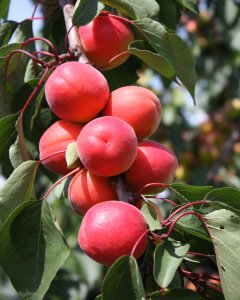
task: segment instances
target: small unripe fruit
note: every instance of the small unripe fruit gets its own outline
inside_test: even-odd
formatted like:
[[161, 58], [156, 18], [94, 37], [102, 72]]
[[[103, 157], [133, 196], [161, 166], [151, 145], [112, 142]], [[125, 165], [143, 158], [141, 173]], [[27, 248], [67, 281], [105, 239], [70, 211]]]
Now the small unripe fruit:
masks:
[[80, 159], [84, 166], [92, 173], [99, 176], [104, 176], [108, 177], [117, 175], [124, 172], [129, 169], [137, 154], [137, 139], [133, 128], [125, 122], [118, 118], [109, 116], [97, 118], [86, 124], [77, 139], [77, 148]]
[[73, 209], [78, 213], [83, 215], [94, 205], [103, 201], [116, 200], [117, 196], [109, 180], [110, 178], [97, 176], [93, 174], [86, 170], [83, 170], [76, 174], [73, 178], [70, 183], [68, 191], [68, 196], [71, 202]]
[[[146, 185], [152, 183], [171, 183], [174, 177], [174, 173], [177, 167], [178, 163], [175, 154], [166, 147], [156, 142], [150, 141], [143, 141], [139, 143], [137, 157], [132, 165], [125, 175], [126, 182], [129, 188], [137, 193], [141, 189]], [[152, 193], [161, 191], [163, 188], [151, 187], [144, 189], [144, 193]]]
[[126, 86], [118, 89], [112, 92], [106, 105], [103, 112], [103, 115], [107, 116], [115, 116], [120, 118], [132, 126], [137, 136], [138, 140], [140, 140], [149, 136], [154, 133], [158, 126], [160, 122], [161, 114], [161, 105], [159, 100], [155, 94], [151, 91], [143, 87], [133, 86]]
[[120, 65], [129, 57], [129, 54], [127, 53], [120, 56], [109, 64], [107, 63], [116, 56], [128, 50], [128, 45], [133, 41], [134, 37], [132, 30], [129, 27], [123, 20], [118, 19], [113, 16], [110, 16], [106, 14], [103, 14], [98, 16], [92, 21], [88, 24], [79, 28], [79, 35], [85, 52], [90, 61], [98, 67], [101, 67], [105, 69], [110, 69]]
[[[79, 134], [83, 127], [83, 125], [62, 120], [56, 122], [47, 129], [42, 136], [39, 143], [39, 147], [40, 159], [45, 167], [49, 170], [56, 173], [61, 174], [66, 174], [70, 171], [67, 167], [65, 156], [66, 151], [67, 147], [70, 143], [75, 142]], [[55, 153], [60, 151], [62, 153]]]
[[124, 255], [130, 255], [136, 243], [142, 234], [143, 235], [138, 244], [134, 252], [134, 256], [137, 258], [142, 255], [147, 245], [147, 233], [144, 237], [144, 231], [146, 233], [147, 225], [141, 212], [135, 207], [129, 204], [119, 201], [106, 201], [98, 204], [94, 206], [87, 212], [82, 221], [79, 232], [78, 239], [80, 246], [88, 256], [100, 263], [107, 265], [111, 265], [115, 260]]
[[60, 118], [68, 121], [85, 123], [95, 118], [104, 107], [109, 97], [109, 89], [108, 84], [104, 76], [96, 69], [89, 65], [76, 62], [66, 62], [58, 67], [49, 77], [45, 86], [45, 92], [47, 101], [52, 111]]

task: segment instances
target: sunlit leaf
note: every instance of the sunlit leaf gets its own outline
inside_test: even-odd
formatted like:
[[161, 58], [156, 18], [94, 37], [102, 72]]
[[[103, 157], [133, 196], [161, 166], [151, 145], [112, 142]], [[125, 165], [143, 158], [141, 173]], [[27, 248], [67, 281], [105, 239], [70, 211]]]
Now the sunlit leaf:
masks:
[[205, 219], [208, 225], [209, 230], [211, 234], [216, 254], [218, 268], [221, 280], [223, 290], [224, 294], [226, 300], [239, 300], [239, 292], [240, 264], [239, 256], [240, 248], [240, 216], [231, 211], [225, 209], [221, 209], [206, 215]]
[[5, 220], [0, 232], [0, 242], [1, 246], [0, 253], [0, 262], [6, 272], [10, 278], [14, 287], [24, 299], [42, 299], [57, 271], [69, 255], [69, 250], [61, 232], [55, 222], [55, 219], [46, 201], [30, 201], [23, 203], [13, 211], [11, 215]]
[[116, 9], [122, 14], [127, 16], [133, 19], [139, 19], [148, 17], [151, 18], [157, 18], [159, 11], [159, 7], [156, 1], [154, 0], [147, 0], [149, 1], [141, 0], [103, 0], [99, 1], [101, 2], [112, 7]]
[[33, 188], [33, 185], [38, 165], [38, 161], [26, 161], [17, 168], [7, 180], [4, 185], [0, 190], [0, 221], [3, 223], [14, 210], [22, 203], [30, 200]]

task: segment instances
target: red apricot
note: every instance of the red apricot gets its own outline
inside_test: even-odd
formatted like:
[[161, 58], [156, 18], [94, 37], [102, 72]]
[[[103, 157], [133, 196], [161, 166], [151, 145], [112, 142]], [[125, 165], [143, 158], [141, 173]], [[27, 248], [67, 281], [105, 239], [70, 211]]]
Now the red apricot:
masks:
[[129, 124], [118, 118], [110, 116], [103, 117], [97, 118], [86, 124], [77, 139], [77, 148], [80, 159], [84, 166], [92, 173], [99, 176], [105, 176], [107, 177], [116, 175], [124, 172], [130, 167], [137, 155], [137, 139], [134, 130]]
[[101, 202], [106, 201], [117, 199], [117, 196], [109, 180], [110, 178], [97, 176], [93, 174], [86, 170], [83, 170], [76, 174], [73, 178], [70, 183], [68, 191], [68, 196], [71, 202], [73, 209], [80, 214], [84, 214], [94, 205]]
[[[132, 165], [125, 175], [126, 182], [129, 188], [134, 191], [137, 192], [146, 185], [152, 183], [171, 183], [173, 179], [175, 170], [176, 170], [178, 163], [175, 154], [166, 147], [156, 142], [152, 141], [143, 141], [139, 143], [138, 149], [138, 153], [136, 158]], [[144, 189], [144, 193], [152, 193], [157, 192], [162, 190], [162, 188], [155, 188], [151, 187]]]
[[104, 107], [109, 97], [109, 89], [108, 84], [104, 76], [96, 69], [89, 65], [71, 61], [73, 62], [67, 62], [59, 66], [49, 77], [45, 86], [45, 92], [47, 101], [51, 109], [59, 118], [70, 121], [86, 123], [96, 117]]
[[70, 171], [67, 167], [65, 156], [66, 150], [69, 143], [75, 142], [79, 134], [83, 127], [83, 125], [62, 120], [56, 122], [47, 129], [42, 136], [39, 142], [40, 159], [43, 165], [49, 170], [56, 173], [61, 174], [66, 174]]
[[97, 204], [88, 210], [82, 221], [79, 232], [78, 238], [79, 244], [86, 254], [96, 261], [106, 265], [111, 265], [115, 260], [124, 255], [131, 255], [132, 250], [139, 238], [143, 235], [138, 244], [134, 252], [134, 256], [137, 258], [142, 255], [147, 245], [147, 235], [143, 236], [147, 228], [147, 225], [141, 212], [135, 207], [127, 203], [119, 201], [108, 201]]
[[159, 100], [155, 94], [151, 91], [143, 87], [133, 86], [126, 86], [118, 89], [112, 92], [106, 105], [103, 112], [103, 115], [115, 116], [120, 118], [132, 126], [137, 136], [138, 140], [140, 140], [149, 136], [156, 130], [160, 122], [161, 114], [161, 105]]
[[[102, 67], [105, 69], [110, 69], [120, 65], [129, 57], [129, 53], [124, 53], [123, 55], [119, 55], [120, 54], [128, 50], [128, 45], [133, 41], [134, 37], [132, 30], [129, 27], [123, 20], [118, 19], [113, 16], [103, 14], [98, 16], [88, 24], [84, 26], [79, 27], [79, 35], [85, 52], [90, 61], [98, 67]], [[120, 56], [115, 59], [109, 64], [107, 63], [116, 56]]]

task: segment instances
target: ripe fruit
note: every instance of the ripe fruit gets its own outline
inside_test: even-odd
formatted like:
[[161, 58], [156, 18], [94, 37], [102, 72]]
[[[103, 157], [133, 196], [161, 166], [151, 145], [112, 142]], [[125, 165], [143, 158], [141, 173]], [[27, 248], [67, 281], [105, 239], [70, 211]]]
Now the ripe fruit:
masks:
[[97, 118], [86, 124], [77, 139], [77, 148], [80, 159], [84, 166], [92, 173], [99, 176], [105, 176], [107, 177], [116, 175], [124, 172], [129, 169], [137, 154], [137, 139], [133, 128], [125, 122], [118, 118], [109, 116]]
[[92, 21], [88, 24], [79, 28], [79, 35], [85, 52], [90, 61], [98, 67], [101, 67], [106, 69], [110, 69], [120, 65], [129, 57], [128, 53], [119, 56], [119, 57], [107, 66], [108, 62], [116, 56], [123, 52], [127, 51], [129, 44], [133, 41], [134, 37], [133, 32], [125, 22], [112, 16], [103, 14], [98, 16]]
[[[67, 167], [65, 156], [65, 154], [68, 144], [75, 142], [79, 134], [83, 127], [83, 125], [62, 120], [56, 122], [47, 129], [42, 136], [39, 143], [40, 160], [41, 160], [43, 165], [49, 170], [56, 173], [62, 174], [66, 174], [70, 171]], [[61, 151], [61, 153], [55, 153]]]
[[89, 65], [71, 61], [73, 62], [67, 62], [61, 65], [51, 74], [46, 83], [45, 88], [46, 99], [51, 109], [59, 118], [70, 121], [86, 123], [96, 117], [104, 107], [109, 96], [109, 89], [108, 84], [104, 76], [96, 69]]
[[[87, 212], [82, 221], [79, 232], [78, 238], [79, 244], [86, 254], [96, 261], [106, 265], [110, 265], [122, 255], [130, 255], [135, 244], [141, 235], [146, 231], [147, 227], [145, 220], [141, 212], [135, 207], [122, 201], [106, 201], [98, 204], [94, 206]], [[143, 236], [135, 250], [134, 255], [137, 258], [142, 255], [147, 245], [147, 235]]]
[[85, 214], [89, 208], [96, 204], [101, 202], [106, 201], [117, 199], [117, 196], [110, 183], [109, 178], [97, 176], [93, 174], [86, 170], [83, 170], [76, 174], [70, 183], [68, 191], [68, 196], [75, 211], [81, 214]]
[[126, 86], [118, 89], [112, 92], [106, 105], [103, 112], [103, 115], [115, 116], [120, 118], [132, 126], [137, 136], [138, 140], [140, 140], [149, 136], [156, 130], [160, 122], [161, 114], [161, 105], [158, 98], [154, 93], [147, 89], [142, 87], [134, 86]]
[[[176, 156], [166, 147], [156, 142], [150, 141], [143, 141], [139, 143], [138, 149], [138, 153], [136, 158], [129, 170], [125, 173], [126, 182], [129, 188], [134, 191], [137, 192], [143, 187], [147, 184], [152, 183], [168, 183], [172, 182], [174, 174], [178, 164]], [[150, 187], [144, 190], [144, 192], [149, 193], [153, 193], [162, 190], [161, 188], [156, 188]]]

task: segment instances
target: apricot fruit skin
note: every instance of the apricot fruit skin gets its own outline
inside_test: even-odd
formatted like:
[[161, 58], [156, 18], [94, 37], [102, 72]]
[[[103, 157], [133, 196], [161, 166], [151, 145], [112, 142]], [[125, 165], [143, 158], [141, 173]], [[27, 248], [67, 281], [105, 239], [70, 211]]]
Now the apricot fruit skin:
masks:
[[159, 100], [155, 94], [151, 91], [143, 87], [135, 86], [126, 86], [115, 90], [111, 93], [108, 101], [103, 111], [102, 115], [107, 116], [115, 116], [120, 118], [126, 122], [133, 127], [139, 141], [153, 134], [159, 125], [161, 117], [161, 104]]
[[[174, 173], [178, 165], [177, 159], [174, 153], [165, 146], [153, 141], [146, 140], [139, 143], [138, 148], [138, 153], [136, 158], [132, 165], [129, 169], [125, 174], [126, 184], [132, 191], [137, 192], [141, 189], [146, 185], [152, 183], [171, 183], [174, 177]], [[144, 188], [144, 193], [153, 193], [162, 191], [165, 188], [155, 187], [150, 187], [145, 189]]]
[[59, 118], [70, 121], [84, 123], [89, 121], [96, 117], [104, 107], [109, 97], [109, 89], [108, 84], [104, 76], [96, 69], [89, 65], [73, 61], [71, 62], [66, 62], [55, 69], [48, 79], [45, 86], [45, 93], [48, 104], [50, 108]]
[[117, 196], [110, 182], [109, 178], [97, 176], [93, 174], [86, 170], [82, 170], [74, 176], [70, 183], [68, 191], [68, 197], [74, 210], [79, 214], [83, 215], [94, 205], [101, 202], [106, 201], [113, 200], [117, 200]]
[[[40, 159], [45, 167], [49, 170], [55, 173], [62, 174], [66, 174], [71, 171], [67, 167], [67, 165], [65, 157], [65, 153], [67, 149], [68, 144], [75, 142], [78, 136], [84, 125], [82, 124], [73, 123], [68, 121], [60, 120], [51, 125], [43, 134], [39, 142], [39, 151]], [[64, 151], [62, 153], [58, 153], [54, 154], [54, 152]]]
[[106, 70], [111, 69], [120, 65], [127, 60], [130, 54], [126, 53], [113, 60], [109, 65], [108, 62], [116, 56], [128, 50], [128, 46], [134, 39], [133, 31], [131, 29], [125, 22], [112, 16], [104, 14], [98, 16], [92, 21], [86, 25], [79, 27], [79, 35], [85, 52], [90, 61], [98, 67]]
[[97, 118], [86, 124], [77, 139], [77, 148], [80, 159], [85, 168], [95, 175], [108, 177], [117, 175], [124, 172], [129, 169], [137, 154], [137, 138], [133, 129], [129, 124], [118, 118], [110, 116], [106, 116]]
[[141, 256], [146, 248], [147, 244], [147, 233], [144, 237], [144, 233], [147, 229], [147, 225], [141, 212], [135, 207], [127, 203], [119, 201], [108, 201], [97, 204], [90, 209], [88, 211], [84, 217], [81, 224], [78, 237], [79, 245], [88, 256], [98, 262], [106, 265], [110, 265], [122, 255], [130, 255], [134, 246], [142, 234], [143, 236], [136, 248], [133, 255], [137, 258]]

